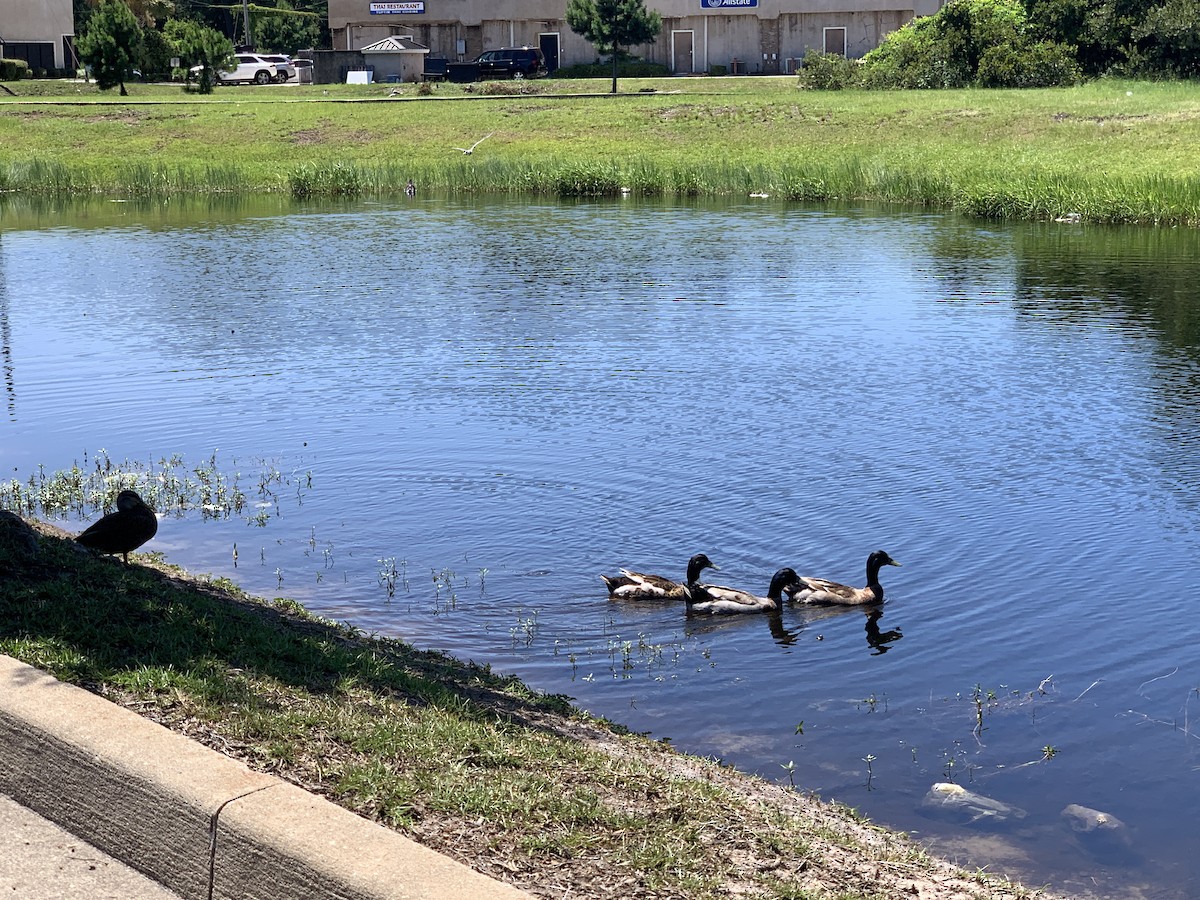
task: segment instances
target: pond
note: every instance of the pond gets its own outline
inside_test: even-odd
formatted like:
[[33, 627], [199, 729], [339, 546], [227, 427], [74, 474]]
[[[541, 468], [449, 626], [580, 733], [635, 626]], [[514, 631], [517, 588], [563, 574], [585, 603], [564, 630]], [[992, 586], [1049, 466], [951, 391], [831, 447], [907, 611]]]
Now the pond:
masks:
[[[1200, 800], [1200, 670], [1191, 587], [1200, 523], [1200, 237], [1194, 231], [984, 224], [920, 210], [796, 207], [764, 200], [723, 203], [523, 203], [417, 198], [406, 203], [294, 206], [284, 201], [143, 208], [113, 202], [58, 211], [0, 206], [0, 312], [5, 418], [0, 460], [6, 480], [108, 458], [149, 462], [179, 453], [187, 463], [277, 484], [274, 497], [233, 516], [168, 515], [148, 547], [190, 570], [231, 577], [255, 594], [293, 596], [320, 614], [493, 666], [639, 731], [849, 805], [956, 860], [1081, 896], [1185, 898], [1200, 895], [1193, 817]], [[599, 575], [625, 567], [682, 577], [688, 557], [703, 550], [721, 567], [708, 580], [764, 590], [777, 567], [862, 585], [867, 554], [881, 547], [903, 565], [884, 570], [885, 614], [788, 608], [781, 617], [687, 618], [682, 605], [609, 602]], [[971, 823], [922, 804], [934, 783], [953, 783], [1012, 809]], [[1117, 817], [1125, 830], [1107, 839], [1076, 833], [1064, 811], [1073, 803]]]

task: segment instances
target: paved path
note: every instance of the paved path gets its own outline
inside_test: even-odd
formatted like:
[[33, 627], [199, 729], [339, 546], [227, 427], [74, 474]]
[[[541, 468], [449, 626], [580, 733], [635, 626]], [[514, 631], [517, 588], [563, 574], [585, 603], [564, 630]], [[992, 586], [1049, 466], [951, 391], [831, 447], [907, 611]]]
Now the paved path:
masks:
[[0, 897], [15, 900], [123, 900], [181, 900], [177, 895], [49, 821], [21, 806], [5, 795], [0, 794]]

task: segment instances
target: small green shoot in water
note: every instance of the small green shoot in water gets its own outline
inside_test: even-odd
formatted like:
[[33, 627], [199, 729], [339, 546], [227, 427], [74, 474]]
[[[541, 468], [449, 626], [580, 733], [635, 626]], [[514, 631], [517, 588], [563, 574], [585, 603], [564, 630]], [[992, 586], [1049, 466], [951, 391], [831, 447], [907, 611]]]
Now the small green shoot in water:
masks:
[[861, 759], [867, 764], [867, 771], [868, 775], [866, 784], [867, 790], [872, 790], [873, 770], [872, 765], [876, 758], [873, 754], [868, 754]]

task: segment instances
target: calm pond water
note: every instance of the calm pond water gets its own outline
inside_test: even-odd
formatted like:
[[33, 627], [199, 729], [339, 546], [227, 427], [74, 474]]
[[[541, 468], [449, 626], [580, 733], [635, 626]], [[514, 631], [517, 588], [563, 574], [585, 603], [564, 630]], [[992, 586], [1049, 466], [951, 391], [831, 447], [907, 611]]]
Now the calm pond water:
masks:
[[[5, 404], [0, 476], [64, 468], [98, 452], [144, 462], [175, 454], [254, 479], [264, 466], [286, 478], [268, 518], [167, 517], [150, 546], [190, 570], [230, 576], [255, 593], [294, 596], [322, 614], [495, 666], [641, 732], [846, 803], [955, 859], [1084, 896], [1179, 898], [1200, 896], [1194, 812], [1200, 802], [1200, 666], [1192, 589], [1200, 523], [1200, 239], [1195, 232], [981, 224], [926, 212], [784, 207], [771, 201], [722, 205], [466, 202], [421, 198], [401, 205], [165, 207], [102, 204], [61, 213], [0, 206], [0, 317]], [[882, 547], [904, 565], [882, 573], [889, 600], [874, 631], [862, 612], [787, 610], [773, 629], [765, 618], [687, 619], [681, 606], [609, 603], [598, 575], [623, 566], [681, 576], [688, 556], [705, 550], [722, 568], [716, 581], [763, 589], [776, 567], [862, 584], [866, 554]], [[931, 784], [948, 780], [1025, 812], [996, 827], [945, 821], [920, 807]], [[1097, 849], [1074, 835], [1060, 814], [1071, 803], [1114, 814], [1128, 827], [1129, 850]]]

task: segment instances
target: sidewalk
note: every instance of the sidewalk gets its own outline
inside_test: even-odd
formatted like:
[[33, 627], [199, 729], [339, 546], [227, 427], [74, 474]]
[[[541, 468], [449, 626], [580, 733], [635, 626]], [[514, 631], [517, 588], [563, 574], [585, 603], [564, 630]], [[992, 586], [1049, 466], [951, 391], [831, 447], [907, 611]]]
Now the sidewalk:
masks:
[[0, 794], [0, 896], [14, 900], [127, 900], [179, 900], [179, 896], [5, 796]]
[[[41, 836], [30, 840], [2, 838], [0, 849], [16, 843], [20, 862], [0, 865], [2, 895], [27, 900], [50, 900], [55, 897], [181, 897], [186, 899], [279, 900], [322, 898], [368, 900], [531, 900], [528, 894], [486, 876], [278, 778], [265, 775], [81, 689], [60, 682], [41, 671], [0, 654], [0, 793], [70, 832], [40, 832], [41, 824], [6, 804], [0, 809]], [[24, 894], [11, 889], [10, 878], [51, 888], [51, 869], [69, 880], [81, 876], [75, 861], [92, 852], [71, 835], [85, 836], [89, 844], [169, 889], [158, 895], [133, 891], [105, 894], [103, 888], [72, 887], [69, 893]], [[8, 829], [0, 818], [0, 835]]]

